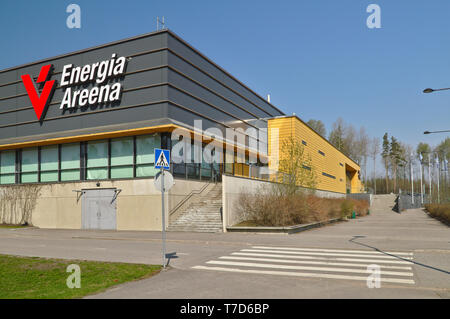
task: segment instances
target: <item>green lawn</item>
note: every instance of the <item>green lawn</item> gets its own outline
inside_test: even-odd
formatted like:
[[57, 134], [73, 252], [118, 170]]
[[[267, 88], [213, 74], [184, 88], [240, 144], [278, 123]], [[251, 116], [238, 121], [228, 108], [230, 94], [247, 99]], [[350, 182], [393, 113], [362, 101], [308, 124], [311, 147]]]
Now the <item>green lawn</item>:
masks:
[[[0, 255], [0, 299], [34, 299], [55, 298], [59, 299], [68, 298], [78, 298], [105, 290], [106, 288], [126, 282], [149, 277], [159, 272], [162, 266], [156, 265], [130, 264], [71, 260], [51, 259], [32, 257], [20, 257], [5, 255]], [[81, 288], [75, 288], [71, 289], [67, 287], [66, 282], [71, 273], [66, 272], [67, 266], [71, 264], [76, 264], [80, 266], [81, 272]]]

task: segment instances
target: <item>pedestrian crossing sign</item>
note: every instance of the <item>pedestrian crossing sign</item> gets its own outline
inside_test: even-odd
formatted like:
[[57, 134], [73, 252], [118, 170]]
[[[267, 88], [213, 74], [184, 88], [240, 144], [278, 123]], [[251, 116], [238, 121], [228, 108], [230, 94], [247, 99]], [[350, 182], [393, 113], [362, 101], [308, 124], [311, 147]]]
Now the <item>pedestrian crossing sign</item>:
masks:
[[162, 149], [155, 149], [155, 166], [153, 166], [157, 169], [159, 168], [170, 169], [170, 150]]

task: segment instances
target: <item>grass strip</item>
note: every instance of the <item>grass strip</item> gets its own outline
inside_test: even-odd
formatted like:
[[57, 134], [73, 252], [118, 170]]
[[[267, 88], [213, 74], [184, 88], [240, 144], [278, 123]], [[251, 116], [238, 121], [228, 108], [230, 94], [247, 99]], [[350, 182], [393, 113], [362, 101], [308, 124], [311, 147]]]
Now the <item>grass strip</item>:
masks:
[[[158, 265], [151, 265], [74, 260], [52, 259], [33, 257], [20, 257], [8, 255], [0, 255], [0, 299], [57, 299], [80, 298], [90, 294], [98, 293], [105, 290], [110, 287], [127, 282], [149, 277], [159, 272], [162, 266]], [[66, 271], [67, 267], [72, 264], [80, 265], [81, 275], [81, 287], [69, 289], [65, 281], [72, 273]]]

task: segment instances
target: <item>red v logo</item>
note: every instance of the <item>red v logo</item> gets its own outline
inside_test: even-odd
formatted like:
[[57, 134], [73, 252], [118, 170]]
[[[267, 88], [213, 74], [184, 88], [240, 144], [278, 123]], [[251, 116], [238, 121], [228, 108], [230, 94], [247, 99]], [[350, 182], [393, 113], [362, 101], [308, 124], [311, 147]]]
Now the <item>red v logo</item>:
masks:
[[38, 90], [29, 74], [22, 75], [21, 78], [29, 97], [37, 117], [39, 121], [42, 121], [44, 117], [49, 103], [52, 95], [55, 88], [55, 84], [56, 80], [47, 81], [52, 65], [50, 64], [42, 67], [38, 76], [37, 83], [41, 83], [45, 82], [44, 86], [39, 97]]

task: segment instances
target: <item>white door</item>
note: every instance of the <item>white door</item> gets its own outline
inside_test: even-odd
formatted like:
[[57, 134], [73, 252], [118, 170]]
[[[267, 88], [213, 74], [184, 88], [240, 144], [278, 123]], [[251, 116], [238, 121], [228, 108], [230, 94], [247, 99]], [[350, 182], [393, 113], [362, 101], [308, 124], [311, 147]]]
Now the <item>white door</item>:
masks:
[[82, 229], [91, 229], [116, 230], [116, 189], [87, 189], [83, 190], [82, 201]]

